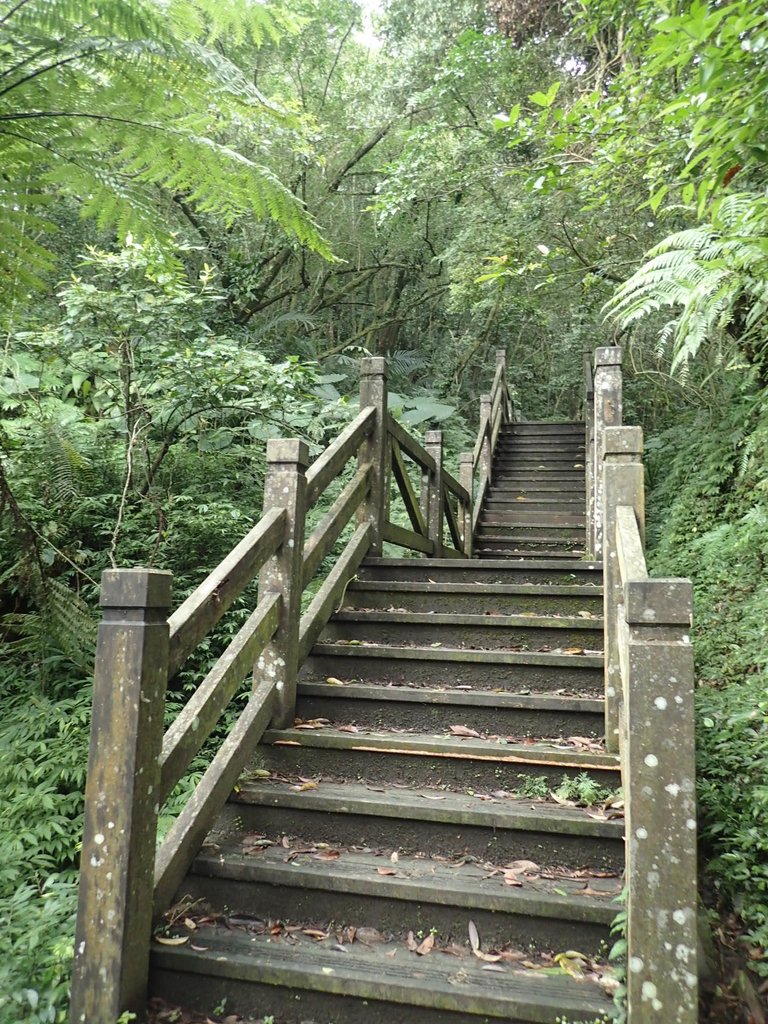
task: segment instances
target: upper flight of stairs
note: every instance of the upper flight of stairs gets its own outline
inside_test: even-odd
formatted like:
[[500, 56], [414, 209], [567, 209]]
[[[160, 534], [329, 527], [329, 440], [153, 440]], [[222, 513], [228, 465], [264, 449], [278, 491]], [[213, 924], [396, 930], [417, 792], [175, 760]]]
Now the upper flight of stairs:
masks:
[[481, 513], [474, 551], [480, 558], [536, 558], [543, 554], [548, 558], [580, 558], [584, 555], [585, 533], [585, 440], [583, 423], [514, 423], [502, 427], [494, 454], [490, 488]]
[[[584, 427], [579, 423], [512, 424], [501, 431], [471, 560], [384, 558], [366, 560], [301, 671], [295, 727], [268, 731], [178, 894], [184, 908], [172, 917], [165, 935], [187, 941], [153, 946], [150, 995], [208, 1014], [218, 1004], [252, 1022], [272, 1014], [277, 1024], [491, 1024], [552, 1024], [610, 1017], [612, 1004], [599, 981], [623, 870], [623, 820], [608, 808], [579, 806], [550, 796], [565, 778], [589, 779], [611, 791], [620, 785], [618, 759], [603, 750], [602, 580], [599, 565], [584, 561]], [[563, 962], [582, 978], [557, 969], [557, 955], [570, 952]]]

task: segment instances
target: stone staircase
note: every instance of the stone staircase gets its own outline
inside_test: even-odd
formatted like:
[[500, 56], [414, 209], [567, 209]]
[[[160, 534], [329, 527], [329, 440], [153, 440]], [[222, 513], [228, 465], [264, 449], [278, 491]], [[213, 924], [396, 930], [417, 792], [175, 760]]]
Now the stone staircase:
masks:
[[[507, 1024], [568, 1024], [611, 1017], [612, 1004], [602, 977], [624, 860], [623, 821], [607, 796], [620, 786], [618, 757], [603, 750], [602, 569], [582, 558], [585, 548], [584, 425], [573, 423], [516, 423], [502, 426], [474, 540], [474, 559], [367, 558], [300, 671], [294, 727], [266, 731], [255, 756], [196, 859], [151, 951], [150, 996], [208, 1015], [218, 1006], [253, 1022], [271, 1014], [277, 1024], [433, 1024], [503, 1021]], [[598, 788], [603, 795], [589, 807], [577, 798]]]

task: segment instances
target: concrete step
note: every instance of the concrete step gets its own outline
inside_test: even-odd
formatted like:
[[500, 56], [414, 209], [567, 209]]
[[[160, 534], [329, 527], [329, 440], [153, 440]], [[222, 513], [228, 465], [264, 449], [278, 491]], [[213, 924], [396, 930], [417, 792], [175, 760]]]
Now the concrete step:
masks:
[[586, 527], [586, 516], [572, 511], [540, 512], [512, 506], [505, 509], [494, 508], [482, 511], [479, 520], [480, 527], [506, 526], [551, 528], [556, 530], [563, 529], [580, 529], [582, 533]]
[[482, 560], [487, 559], [498, 560], [504, 558], [512, 560], [528, 561], [541, 557], [545, 557], [554, 560], [558, 559], [565, 560], [581, 557], [586, 553], [581, 549], [577, 548], [557, 549], [545, 546], [537, 548], [533, 545], [527, 545], [526, 548], [514, 547], [507, 548], [497, 543], [490, 546], [478, 545], [475, 549], [475, 557]]
[[321, 642], [338, 644], [350, 641], [395, 646], [433, 646], [446, 644], [452, 648], [468, 648], [492, 650], [519, 649], [540, 650], [544, 648], [578, 646], [592, 648], [602, 648], [603, 625], [602, 618], [558, 616], [512, 615], [365, 610], [349, 610], [335, 613], [321, 636]]
[[386, 783], [372, 786], [353, 781], [334, 782], [322, 778], [314, 789], [293, 781], [262, 779], [242, 781], [221, 814], [212, 841], [237, 833], [257, 832], [279, 841], [285, 835], [334, 844], [344, 835], [347, 845], [398, 850], [402, 854], [426, 852], [452, 858], [470, 857], [501, 863], [525, 858], [541, 864], [559, 864], [575, 870], [587, 864], [600, 871], [621, 872], [624, 864], [624, 821], [582, 808], [559, 805], [551, 799], [535, 799], [494, 786], [491, 791], [454, 792], [414, 786], [403, 788]]
[[573, 584], [504, 584], [479, 581], [463, 583], [416, 581], [353, 580], [347, 588], [344, 599], [344, 608], [378, 608], [384, 610], [428, 611], [437, 609], [445, 613], [468, 613], [515, 614], [525, 612], [578, 615], [583, 612], [600, 615], [602, 611], [602, 587]]
[[[557, 531], [546, 527], [539, 531], [532, 528], [524, 529], [491, 527], [486, 529], [480, 528], [474, 542], [475, 550], [486, 549], [494, 547], [502, 551], [509, 551], [523, 549], [547, 549], [551, 547], [559, 552], [584, 548], [584, 530], [572, 530], [564, 529]], [[548, 557], [559, 557], [559, 555], [548, 552]]]
[[585, 504], [586, 497], [585, 485], [582, 480], [570, 483], [542, 480], [529, 480], [525, 478], [517, 481], [493, 481], [486, 493], [486, 500], [493, 498], [516, 500], [518, 497], [558, 501], [562, 500], [571, 501], [578, 500]]
[[450, 732], [451, 725], [462, 725], [487, 734], [502, 732], [522, 737], [560, 737], [572, 735], [599, 738], [604, 734], [604, 700], [593, 697], [546, 693], [515, 693], [453, 688], [417, 687], [345, 682], [330, 676], [333, 681], [317, 680], [301, 681], [298, 685], [297, 715], [305, 721], [324, 718], [332, 722], [344, 722], [368, 729], [414, 729], [421, 732]]
[[496, 1020], [511, 1024], [554, 1024], [566, 1015], [571, 1021], [591, 1021], [611, 1011], [611, 1002], [595, 983], [523, 968], [494, 973], [492, 985], [481, 961], [471, 956], [459, 962], [451, 956], [416, 957], [401, 944], [353, 945], [341, 954], [332, 941], [324, 945], [299, 933], [287, 941], [277, 941], [269, 934], [257, 935], [245, 929], [201, 928], [194, 945], [153, 946], [149, 992], [162, 992], [168, 1001], [208, 1010], [218, 1003], [254, 1021], [270, 1013], [283, 1024], [289, 1005], [290, 1021], [335, 1021], [350, 1024], [464, 1024]]
[[481, 515], [490, 514], [496, 511], [514, 511], [522, 513], [569, 514], [581, 516], [585, 516], [585, 499], [581, 496], [558, 496], [550, 492], [544, 492], [547, 496], [539, 495], [533, 498], [523, 494], [487, 497], [484, 501]]
[[494, 472], [509, 470], [525, 472], [531, 471], [535, 473], [542, 472], [562, 472], [579, 471], [583, 476], [584, 466], [584, 460], [553, 456], [545, 457], [537, 454], [528, 456], [520, 453], [507, 455], [500, 453], [496, 453], [493, 460], [493, 468]]
[[[183, 887], [186, 896], [250, 915], [297, 921], [331, 921], [342, 930], [363, 920], [368, 928], [405, 937], [407, 932], [432, 934], [438, 944], [465, 942], [471, 920], [488, 946], [514, 945], [545, 950], [574, 948], [593, 956], [609, 938], [610, 925], [618, 910], [615, 901], [621, 890], [620, 879], [601, 880], [601, 895], [584, 894], [588, 883], [583, 879], [539, 877], [515, 887], [505, 884], [503, 870], [479, 864], [446, 861], [425, 855], [418, 857], [399, 855], [394, 867], [388, 850], [348, 847], [343, 841], [331, 844], [337, 858], [329, 860], [324, 842], [319, 851], [312, 837], [292, 841], [288, 848], [281, 843], [246, 854], [242, 834], [205, 849], [197, 858]], [[545, 876], [555, 873], [543, 866]]]
[[493, 515], [481, 516], [476, 537], [481, 538], [495, 535], [514, 539], [535, 541], [539, 538], [553, 539], [557, 542], [568, 540], [585, 541], [585, 523], [571, 517], [569, 522], [553, 522], [528, 515], [521, 517], [514, 513], [503, 514], [495, 513]]
[[583, 437], [585, 433], [585, 424], [580, 421], [530, 421], [505, 424], [500, 431], [500, 436], [536, 436], [557, 434], [562, 435], [571, 435], [575, 434]]
[[314, 646], [301, 671], [302, 680], [334, 677], [342, 680], [426, 686], [486, 685], [492, 678], [494, 688], [506, 691], [532, 690], [550, 692], [562, 689], [601, 691], [603, 686], [603, 654], [574, 654], [528, 651], [484, 651], [438, 647], [357, 646], [319, 643]]
[[475, 559], [414, 558], [367, 558], [358, 570], [357, 579], [364, 582], [383, 581], [399, 581], [436, 583], [517, 584], [552, 584], [565, 585], [571, 583], [602, 585], [602, 563], [572, 558], [566, 563], [539, 557], [522, 562], [499, 559], [491, 563], [481, 563]]
[[260, 766], [273, 772], [305, 775], [308, 771], [338, 779], [353, 779], [378, 784], [400, 783], [419, 786], [445, 786], [452, 789], [514, 789], [524, 777], [546, 778], [554, 787], [566, 776], [573, 778], [584, 773], [601, 785], [614, 789], [620, 786], [619, 759], [613, 754], [600, 754], [551, 741], [529, 742], [504, 742], [488, 739], [460, 739], [452, 735], [363, 730], [353, 733], [329, 726], [315, 729], [267, 730], [258, 751]]

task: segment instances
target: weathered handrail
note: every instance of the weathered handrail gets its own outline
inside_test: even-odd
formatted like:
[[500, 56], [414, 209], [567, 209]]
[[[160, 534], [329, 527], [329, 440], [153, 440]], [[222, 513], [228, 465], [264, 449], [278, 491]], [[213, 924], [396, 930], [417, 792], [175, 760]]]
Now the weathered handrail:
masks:
[[[464, 487], [471, 496], [471, 515], [462, 530], [465, 541], [465, 552], [471, 554], [471, 536], [476, 531], [483, 502], [491, 480], [491, 470], [493, 455], [502, 426], [513, 420], [513, 406], [506, 376], [506, 355], [504, 349], [496, 352], [496, 369], [490, 393], [480, 397], [480, 423], [477, 439], [471, 453], [464, 453], [461, 457]], [[470, 537], [468, 550], [466, 537]], [[465, 509], [463, 519], [467, 518]]]
[[602, 487], [596, 489], [603, 529], [604, 603], [606, 682], [606, 741], [609, 750], [619, 748], [626, 816], [627, 934], [627, 1007], [629, 1024], [695, 1024], [698, 1018], [696, 839], [693, 655], [689, 637], [693, 596], [689, 579], [652, 579], [648, 574], [644, 551], [644, 513], [642, 433], [638, 427], [603, 427], [599, 443], [602, 454]]
[[[379, 555], [385, 540], [431, 556], [471, 554], [474, 476], [479, 460], [462, 456], [461, 482], [444, 469], [441, 432], [428, 431], [423, 446], [387, 413], [386, 360], [374, 357], [361, 361], [360, 412], [310, 467], [304, 442], [282, 438], [268, 442], [262, 518], [180, 606], [171, 613], [171, 574], [148, 569], [109, 570], [102, 578], [104, 618], [99, 630], [94, 683], [94, 704], [70, 1019], [73, 1024], [115, 1021], [125, 1010], [144, 1011], [152, 922], [171, 902], [202, 842], [267, 726], [285, 727], [294, 723], [297, 674], [366, 554]], [[259, 589], [257, 606], [166, 732], [162, 734], [167, 683], [258, 575]], [[156, 850], [158, 811], [207, 740], [251, 670], [254, 676], [251, 695], [161, 845]], [[511, 410], [501, 352], [490, 397], [484, 402], [479, 455], [485, 488], [495, 436]], [[357, 467], [305, 542], [307, 512], [356, 458]], [[302, 596], [351, 522], [354, 529], [303, 615]], [[389, 522], [390, 473], [395, 476], [413, 531]], [[403, 456], [416, 465], [422, 481], [418, 497]]]
[[268, 512], [180, 606], [169, 618], [170, 639], [169, 676], [174, 676], [185, 660], [228, 610], [266, 561], [278, 548], [285, 523], [285, 511], [276, 507]]

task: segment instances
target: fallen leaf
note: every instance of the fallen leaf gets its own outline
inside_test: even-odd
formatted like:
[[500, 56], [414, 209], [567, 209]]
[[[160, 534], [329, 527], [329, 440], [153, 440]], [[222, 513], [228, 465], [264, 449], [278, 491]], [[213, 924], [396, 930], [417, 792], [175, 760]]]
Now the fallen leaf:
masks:
[[451, 734], [462, 737], [480, 738], [480, 733], [475, 730], [462, 725], [450, 725], [450, 730]]
[[418, 945], [415, 939], [413, 931], [409, 931], [406, 938], [406, 944], [407, 948], [411, 951], [415, 951]]
[[333, 676], [330, 676], [326, 678], [325, 682], [330, 685], [339, 686], [344, 685], [343, 681]]
[[435, 800], [442, 800], [446, 797], [442, 794], [438, 794], [422, 793], [421, 796], [426, 799]]
[[378, 867], [376, 870], [379, 875], [386, 876], [394, 876], [397, 874], [396, 870], [390, 867]]
[[292, 786], [291, 789], [298, 792], [302, 792], [317, 789], [319, 784], [315, 781], [311, 780], [302, 783], [296, 786]]
[[364, 945], [371, 945], [383, 942], [384, 938], [382, 934], [376, 928], [362, 926], [356, 929], [356, 940]]
[[360, 732], [359, 728], [353, 724], [339, 725], [337, 731], [345, 733], [350, 733], [355, 734]]
[[386, 956], [390, 958], [394, 958], [397, 952], [397, 949], [392, 949], [392, 950], [385, 953], [385, 957]]
[[471, 948], [475, 953], [480, 947], [480, 943], [479, 934], [476, 926], [473, 921], [470, 920], [468, 924], [468, 934]]
[[417, 955], [422, 956], [429, 954], [433, 948], [435, 940], [434, 935], [430, 932], [417, 947], [415, 951]]
[[576, 647], [564, 648], [563, 652], [564, 654], [575, 655], [581, 655], [585, 653], [583, 648]]
[[481, 970], [487, 971], [491, 971], [501, 973], [505, 973], [504, 968], [498, 965], [493, 963], [482, 964]]
[[155, 939], [158, 943], [170, 946], [179, 946], [189, 942], [189, 936], [178, 936], [170, 937], [157, 935]]
[[399, 858], [397, 851], [393, 851], [391, 855], [390, 856], [390, 862], [394, 864], [398, 862]]
[[317, 941], [323, 941], [329, 937], [329, 933], [321, 930], [315, 929], [302, 929], [303, 933]]
[[330, 849], [328, 850], [323, 850], [312, 855], [314, 859], [321, 861], [334, 861], [340, 858], [341, 852], [335, 849]]
[[473, 951], [476, 958], [488, 963], [495, 963], [502, 959], [501, 954], [490, 954], [478, 949]]

